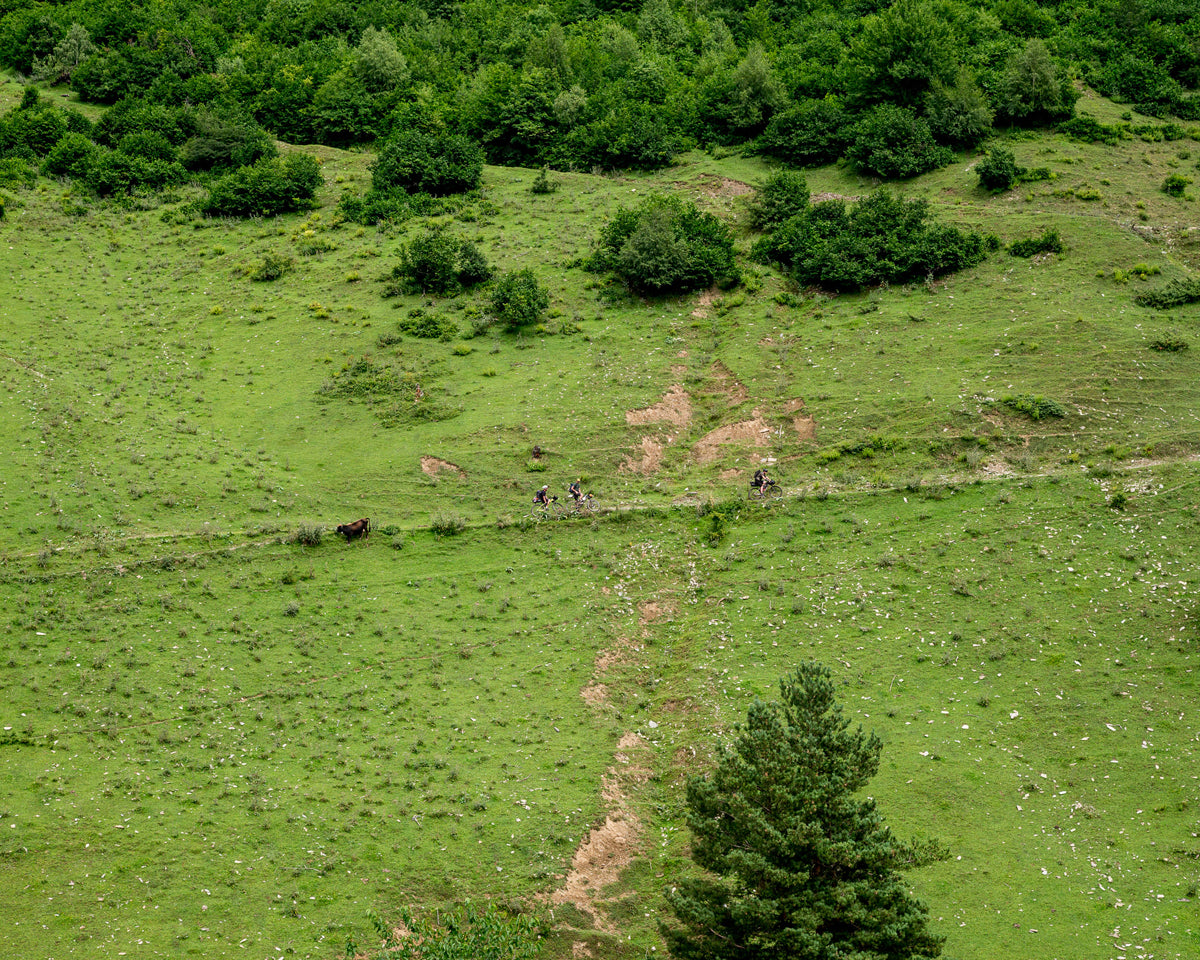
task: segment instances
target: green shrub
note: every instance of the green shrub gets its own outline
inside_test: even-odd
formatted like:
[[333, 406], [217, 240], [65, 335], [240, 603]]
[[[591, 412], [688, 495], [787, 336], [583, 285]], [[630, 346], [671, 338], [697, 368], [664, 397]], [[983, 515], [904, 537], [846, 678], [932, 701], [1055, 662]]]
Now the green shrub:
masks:
[[326, 400], [334, 398], [372, 400], [399, 398], [410, 402], [416, 399], [420, 383], [416, 374], [403, 368], [394, 362], [377, 362], [370, 357], [365, 356], [349, 361], [317, 390], [319, 398]]
[[1002, 398], [1004, 405], [1015, 411], [1025, 415], [1036, 421], [1047, 418], [1060, 418], [1066, 416], [1066, 409], [1058, 402], [1042, 396], [1021, 395]]
[[542, 195], [553, 193], [559, 189], [560, 182], [549, 177], [548, 167], [543, 165], [530, 188], [531, 192], [535, 194]]
[[722, 221], [675, 196], [652, 196], [635, 209], [619, 208], [602, 230], [595, 253], [589, 262], [589, 269], [612, 272], [632, 291], [653, 295], [702, 289], [715, 285], [724, 288], [735, 286], [742, 278], [735, 259], [732, 234]]
[[1057, 253], [1062, 253], [1064, 248], [1061, 238], [1056, 230], [1047, 230], [1042, 236], [1015, 241], [1009, 245], [1008, 251], [1011, 255], [1023, 258], [1029, 258], [1044, 252]]
[[961, 68], [953, 85], [947, 85], [935, 80], [926, 99], [925, 110], [931, 131], [938, 141], [961, 147], [972, 147], [982, 141], [992, 130], [993, 113], [984, 94], [966, 70]]
[[109, 48], [95, 52], [78, 65], [71, 76], [70, 87], [84, 102], [113, 104], [131, 92], [132, 71], [129, 63], [118, 49]]
[[1102, 124], [1095, 118], [1089, 115], [1082, 114], [1064, 121], [1058, 125], [1059, 132], [1074, 140], [1092, 143], [1103, 143], [1109, 145], [1114, 145], [1127, 135], [1125, 126], [1111, 126]]
[[626, 101], [612, 107], [598, 119], [570, 130], [554, 155], [570, 166], [589, 168], [594, 166], [606, 169], [633, 169], [654, 170], [669, 165], [686, 142], [663, 115], [660, 105]]
[[85, 60], [97, 51], [87, 29], [77, 22], [73, 22], [68, 29], [67, 34], [56, 44], [52, 53], [33, 62], [31, 72], [36, 79], [47, 81], [53, 86], [68, 81], [76, 68]]
[[1000, 244], [996, 238], [928, 222], [929, 206], [924, 200], [902, 200], [880, 190], [850, 208], [840, 199], [814, 204], [755, 245], [753, 254], [759, 261], [776, 263], [803, 286], [817, 286], [834, 291], [853, 291], [880, 282], [897, 282], [947, 274], [979, 263]]
[[754, 142], [754, 149], [759, 153], [771, 156], [795, 166], [819, 166], [832, 162], [841, 156], [849, 141], [850, 117], [841, 100], [832, 95], [820, 100], [814, 99], [803, 100], [772, 118], [764, 131]]
[[781, 171], [772, 174], [758, 190], [749, 204], [752, 225], [761, 230], [772, 229], [795, 215], [803, 212], [809, 204], [809, 189], [804, 176], [797, 172]]
[[949, 148], [936, 144], [927, 121], [900, 107], [890, 104], [881, 104], [870, 111], [854, 125], [852, 141], [846, 153], [849, 160], [862, 170], [886, 179], [907, 178], [945, 166], [953, 160], [953, 153]]
[[401, 249], [400, 262], [393, 270], [393, 278], [402, 280], [408, 292], [445, 293], [458, 287], [456, 263], [460, 243], [449, 234], [437, 228], [421, 232]]
[[275, 143], [260, 126], [253, 123], [226, 120], [203, 110], [196, 115], [193, 134], [179, 147], [179, 159], [187, 169], [195, 171], [235, 169], [278, 155]]
[[549, 292], [538, 280], [532, 270], [527, 268], [517, 271], [511, 271], [503, 275], [497, 283], [489, 303], [489, 309], [492, 315], [512, 329], [538, 322], [549, 307]]
[[176, 162], [132, 156], [118, 151], [98, 149], [87, 164], [83, 179], [84, 183], [98, 195], [104, 196], [129, 193], [139, 189], [159, 190], [167, 186], [182, 183], [188, 178], [183, 166]]
[[284, 158], [267, 158], [220, 178], [212, 187], [208, 197], [200, 206], [206, 215], [239, 217], [272, 216], [286, 212], [308, 209], [313, 206], [316, 190], [324, 182], [317, 159], [309, 154], [293, 153]]
[[714, 547], [718, 546], [727, 538], [727, 522], [725, 514], [718, 512], [708, 514], [706, 528], [704, 532], [704, 542], [707, 546]]
[[160, 132], [152, 130], [138, 130], [123, 136], [116, 148], [118, 152], [134, 157], [171, 162], [178, 160], [177, 150]]
[[1187, 341], [1176, 331], [1166, 331], [1155, 336], [1150, 340], [1149, 345], [1154, 350], [1166, 352], [1179, 352], [1187, 350], [1189, 346]]
[[37, 178], [37, 171], [20, 157], [6, 157], [0, 159], [0, 187], [16, 188], [33, 186]]
[[975, 168], [981, 188], [995, 192], [1009, 191], [1020, 179], [1024, 169], [1017, 165], [1014, 155], [1010, 152], [1001, 148], [992, 148], [984, 158], [977, 163]]
[[1014, 52], [1005, 66], [994, 102], [1001, 117], [1015, 122], [1036, 122], [1070, 117], [1079, 96], [1067, 72], [1058, 65], [1041, 39], [1035, 37], [1027, 41], [1023, 49]]
[[325, 528], [319, 524], [301, 523], [293, 533], [290, 539], [290, 543], [311, 547], [320, 546]]
[[65, 121], [56, 111], [44, 109], [32, 110], [21, 110], [17, 109], [0, 119], [0, 156], [16, 156], [35, 163], [46, 155], [59, 140], [68, 133]]
[[484, 254], [469, 240], [463, 240], [459, 249], [457, 266], [458, 270], [458, 280], [461, 285], [468, 288], [489, 281], [493, 275], [493, 271]]
[[375, 192], [385, 194], [397, 188], [408, 193], [426, 193], [437, 196], [464, 192], [477, 188], [482, 178], [484, 156], [482, 148], [476, 143], [462, 136], [430, 133], [420, 130], [407, 130], [400, 132], [384, 143], [372, 168], [372, 187]]
[[1200, 278], [1191, 278], [1185, 279], [1177, 278], [1170, 281], [1165, 287], [1143, 293], [1134, 297], [1136, 304], [1157, 309], [1168, 309], [1193, 303], [1200, 302]]
[[454, 536], [463, 532], [467, 527], [467, 523], [464, 517], [442, 513], [431, 516], [430, 529], [437, 538]]
[[1192, 182], [1190, 179], [1178, 174], [1172, 174], [1166, 177], [1160, 189], [1169, 196], [1179, 198], [1184, 197], [1186, 188]]
[[424, 293], [445, 294], [455, 292], [462, 287], [469, 287], [490, 279], [491, 269], [485, 257], [472, 242], [458, 239], [440, 228], [436, 227], [420, 233], [400, 249], [400, 261], [393, 269], [390, 283], [385, 287], [384, 296], [390, 296], [405, 293]]
[[180, 111], [160, 103], [132, 98], [121, 100], [105, 111], [95, 125], [92, 135], [97, 143], [115, 149], [123, 138], [133, 133], [151, 131], [161, 134], [171, 144], [180, 144], [186, 140], [185, 126], [188, 122]]
[[458, 325], [449, 318], [427, 313], [422, 308], [414, 308], [408, 316], [398, 322], [397, 327], [401, 332], [419, 338], [449, 341], [458, 335]]
[[91, 162], [100, 149], [85, 135], [77, 133], [68, 133], [54, 145], [42, 163], [42, 170], [46, 175], [66, 177], [74, 179], [85, 179]]
[[274, 253], [268, 253], [249, 272], [250, 280], [264, 282], [270, 282], [281, 278], [292, 268], [294, 261], [286, 255]]

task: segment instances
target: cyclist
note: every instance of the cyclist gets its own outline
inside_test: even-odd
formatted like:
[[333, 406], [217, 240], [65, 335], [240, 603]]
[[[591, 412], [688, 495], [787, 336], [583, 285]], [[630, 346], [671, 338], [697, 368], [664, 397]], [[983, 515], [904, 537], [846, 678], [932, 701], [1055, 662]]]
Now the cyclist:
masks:
[[760, 494], [776, 482], [769, 477], [767, 468], [761, 468], [755, 471], [753, 482], [751, 484], [752, 488], [758, 490]]
[[545, 485], [535, 492], [534, 499], [534, 504], [548, 505], [550, 501], [548, 494], [549, 485]]
[[576, 481], [570, 483], [566, 489], [576, 503], [579, 503], [583, 498], [581, 490], [581, 479], [577, 479]]

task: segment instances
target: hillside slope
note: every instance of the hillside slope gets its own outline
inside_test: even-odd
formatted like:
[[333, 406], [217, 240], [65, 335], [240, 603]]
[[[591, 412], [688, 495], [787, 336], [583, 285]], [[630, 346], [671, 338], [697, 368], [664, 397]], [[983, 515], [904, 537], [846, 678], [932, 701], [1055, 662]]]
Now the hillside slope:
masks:
[[[1000, 141], [1027, 166], [1048, 166], [1055, 178], [994, 197], [977, 189], [973, 154], [897, 189], [929, 200], [938, 219], [1013, 240], [1058, 230], [1066, 252], [1024, 260], [998, 251], [977, 268], [938, 281], [833, 298], [751, 265], [745, 287], [653, 302], [627, 297], [579, 267], [607, 216], [653, 191], [677, 192], [734, 223], [748, 251], [744, 198], [769, 172], [759, 161], [694, 152], [660, 175], [557, 174], [558, 192], [532, 195], [533, 170], [487, 167], [482, 193], [444, 223], [503, 269], [531, 267], [552, 292], [550, 315], [540, 330], [468, 336], [485, 296], [383, 298], [383, 280], [421, 221], [375, 231], [340, 220], [337, 197], [366, 183], [369, 154], [303, 147], [322, 158], [325, 184], [314, 212], [262, 221], [203, 220], [177, 214], [190, 192], [121, 205], [86, 202], [55, 180], [9, 191], [0, 256], [10, 295], [0, 306], [0, 421], [4, 426], [0, 689], [10, 706], [0, 750], [0, 901], [11, 905], [0, 939], [14, 956], [332, 955], [373, 943], [368, 915], [484, 897], [552, 909], [557, 929], [546, 955], [642, 956], [657, 946], [662, 887], [687, 866], [681, 783], [710, 764], [715, 744], [798, 658], [814, 656], [836, 669], [848, 712], [885, 737], [884, 769], [872, 790], [897, 833], [941, 838], [953, 859], [911, 874], [953, 956], [1195, 956], [1195, 627], [1198, 351], [1154, 348], [1194, 340], [1199, 306], [1153, 311], [1132, 298], [1198, 266], [1191, 202], [1158, 189], [1169, 172], [1194, 170], [1196, 141], [1080, 143], [1047, 131]], [[529, 522], [532, 489], [581, 477], [606, 509], [595, 519]], [[838, 166], [808, 172], [813, 195], [859, 197], [877, 186]], [[746, 478], [769, 462], [788, 495], [774, 507], [745, 504]], [[400, 321], [424, 316], [451, 322], [460, 332], [445, 342], [398, 332]], [[270, 284], [246, 276], [267, 253], [293, 258], [295, 269]], [[1066, 415], [1033, 421], [1005, 398], [1053, 399]], [[367, 515], [375, 526], [369, 542], [341, 543], [332, 526]], [[1118, 107], [1086, 94], [1080, 110], [1116, 123]], [[305, 547], [293, 535], [320, 525], [321, 543]]]

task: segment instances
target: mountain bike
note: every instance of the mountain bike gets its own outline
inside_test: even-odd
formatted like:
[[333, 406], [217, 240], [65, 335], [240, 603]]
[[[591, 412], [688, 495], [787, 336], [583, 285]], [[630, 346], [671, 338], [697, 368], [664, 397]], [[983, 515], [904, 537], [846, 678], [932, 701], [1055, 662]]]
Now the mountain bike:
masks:
[[771, 481], [760, 487], [750, 486], [748, 495], [750, 500], [763, 501], [768, 501], [781, 499], [784, 495], [781, 486], [775, 481]]
[[573, 514], [585, 516], [594, 514], [599, 511], [599, 505], [594, 495], [589, 493], [577, 500], [567, 504], [568, 511]]

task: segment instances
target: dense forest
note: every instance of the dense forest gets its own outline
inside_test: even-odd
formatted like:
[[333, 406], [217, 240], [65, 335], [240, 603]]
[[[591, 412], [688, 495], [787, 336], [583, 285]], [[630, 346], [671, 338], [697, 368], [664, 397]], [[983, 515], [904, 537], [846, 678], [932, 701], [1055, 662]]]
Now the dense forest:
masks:
[[[121, 152], [156, 164], [144, 181], [154, 187], [190, 171], [241, 165], [271, 152], [263, 132], [291, 143], [367, 144], [403, 131], [467, 138], [494, 164], [586, 169], [659, 168], [688, 148], [740, 145], [795, 166], [818, 165], [842, 157], [880, 178], [909, 177], [947, 163], [953, 149], [978, 145], [995, 126], [1037, 125], [1071, 117], [1079, 81], [1146, 115], [1200, 120], [1200, 19], [1191, 0], [901, 0], [889, 6], [876, 0], [757, 1], [565, 0], [549, 3], [413, 0], [165, 0], [140, 5], [88, 0], [54, 3], [13, 1], [0, 21], [0, 65], [41, 81], [68, 85], [84, 101], [112, 106], [117, 118], [96, 130], [63, 117], [32, 135], [8, 122], [0, 132], [0, 153], [40, 161], [63, 135], [74, 133], [112, 150], [133, 134]], [[97, 182], [100, 192], [121, 190], [124, 180], [111, 173]], [[80, 142], [56, 170], [68, 173]]]

